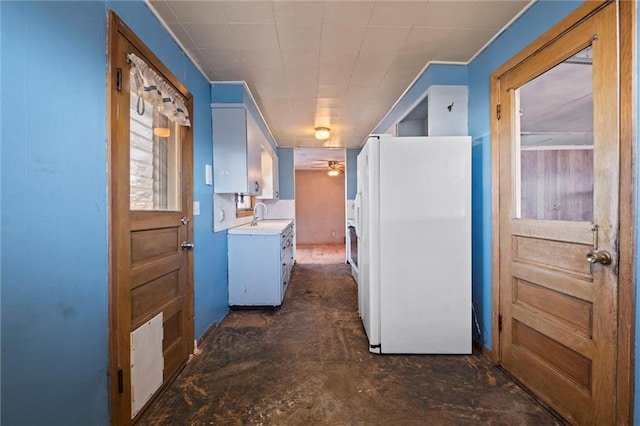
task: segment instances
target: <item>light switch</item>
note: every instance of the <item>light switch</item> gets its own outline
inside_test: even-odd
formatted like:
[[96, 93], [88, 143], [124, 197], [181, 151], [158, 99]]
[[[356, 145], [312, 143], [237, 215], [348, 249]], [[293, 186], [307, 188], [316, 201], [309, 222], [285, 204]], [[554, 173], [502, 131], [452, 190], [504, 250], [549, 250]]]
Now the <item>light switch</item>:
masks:
[[205, 167], [205, 181], [206, 185], [213, 185], [212, 170], [212, 165], [208, 164], [206, 164]]
[[199, 201], [194, 201], [193, 204], [193, 216], [200, 215], [200, 205]]

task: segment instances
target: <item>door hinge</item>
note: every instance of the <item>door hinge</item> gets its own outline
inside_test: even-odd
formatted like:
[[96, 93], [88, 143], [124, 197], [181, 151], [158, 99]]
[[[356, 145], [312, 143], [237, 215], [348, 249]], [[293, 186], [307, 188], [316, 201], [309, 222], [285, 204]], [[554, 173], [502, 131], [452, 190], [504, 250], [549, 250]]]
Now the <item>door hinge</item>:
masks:
[[498, 331], [501, 332], [502, 330], [502, 314], [499, 314], [498, 317]]
[[501, 118], [501, 104], [497, 104], [496, 107], [496, 112], [497, 120], [500, 120]]
[[122, 91], [122, 68], [117, 68], [116, 73], [116, 90], [120, 92]]
[[123, 370], [121, 369], [119, 369], [117, 373], [118, 381], [118, 393], [121, 394], [124, 392], [123, 374]]

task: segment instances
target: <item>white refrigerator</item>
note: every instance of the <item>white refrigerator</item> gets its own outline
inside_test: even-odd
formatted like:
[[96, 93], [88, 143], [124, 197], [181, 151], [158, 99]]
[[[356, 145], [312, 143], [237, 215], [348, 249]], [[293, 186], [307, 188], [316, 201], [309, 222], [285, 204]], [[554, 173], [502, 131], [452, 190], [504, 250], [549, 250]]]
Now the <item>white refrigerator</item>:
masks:
[[370, 137], [358, 156], [357, 163], [356, 230], [358, 238], [358, 298], [359, 310], [369, 342], [369, 351], [376, 353], [431, 354], [468, 354], [472, 352], [471, 249], [471, 137], [394, 137], [382, 135]]

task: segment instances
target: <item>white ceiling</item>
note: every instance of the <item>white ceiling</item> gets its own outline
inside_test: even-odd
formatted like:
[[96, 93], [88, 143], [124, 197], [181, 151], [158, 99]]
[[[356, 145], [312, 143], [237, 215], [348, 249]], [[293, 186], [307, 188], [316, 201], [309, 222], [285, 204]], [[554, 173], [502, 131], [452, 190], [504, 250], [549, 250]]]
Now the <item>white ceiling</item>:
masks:
[[[451, 0], [376, 1], [370, 0], [316, 1], [297, 0], [221, 1], [215, 0], [185, 1], [146, 0], [153, 10], [211, 81], [246, 81], [280, 147], [325, 147], [358, 148], [430, 61], [467, 62], [529, 4], [529, 0], [475, 1]], [[312, 138], [315, 126], [331, 127], [332, 138], [322, 142]]]
[[344, 165], [345, 159], [345, 153], [344, 149], [312, 148], [296, 148], [294, 151], [294, 169], [299, 170], [324, 169], [329, 170], [328, 161], [337, 161]]

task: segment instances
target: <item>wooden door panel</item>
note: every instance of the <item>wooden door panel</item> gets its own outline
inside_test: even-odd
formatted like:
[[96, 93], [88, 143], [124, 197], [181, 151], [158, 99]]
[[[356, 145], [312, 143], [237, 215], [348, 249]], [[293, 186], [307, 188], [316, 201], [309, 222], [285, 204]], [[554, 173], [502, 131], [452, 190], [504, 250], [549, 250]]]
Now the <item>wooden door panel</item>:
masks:
[[537, 357], [539, 361], [544, 363], [560, 375], [580, 386], [586, 393], [590, 394], [591, 390], [591, 370], [592, 372], [591, 360], [578, 352], [552, 339], [547, 335], [540, 332], [514, 319], [513, 322], [513, 333], [512, 344], [519, 347], [523, 351], [522, 356]]
[[157, 228], [137, 231], [131, 233], [131, 265], [135, 268], [138, 264], [160, 258], [164, 258], [180, 252], [180, 228]]
[[592, 334], [593, 308], [593, 304], [589, 301], [571, 296], [561, 291], [558, 291], [520, 279], [514, 279], [514, 304], [523, 306], [530, 310], [536, 310], [539, 314], [558, 322], [562, 324], [566, 327], [581, 334], [586, 337], [591, 338]]
[[[536, 389], [536, 394], [545, 401], [552, 400], [560, 395], [563, 397], [564, 410], [571, 410], [580, 413], [592, 406], [593, 389], [592, 378], [589, 379], [591, 390], [587, 390], [579, 381], [585, 382], [584, 378], [577, 381], [568, 373], [561, 369], [546, 356], [544, 358], [516, 344], [512, 355], [513, 364], [510, 368], [515, 375], [528, 384], [532, 389]], [[595, 422], [585, 419], [579, 421], [574, 419], [571, 421], [581, 424], [590, 424]], [[582, 374], [589, 374], [584, 369]]]
[[563, 276], [556, 273], [556, 271], [536, 265], [520, 263], [514, 263], [512, 266], [512, 276], [518, 278], [529, 281], [534, 283], [565, 294], [574, 297], [587, 300], [593, 300], [594, 286], [587, 280], [573, 277], [570, 275]]
[[136, 265], [136, 267], [131, 270], [131, 288], [132, 290], [153, 280], [159, 276], [165, 275], [179, 269], [183, 263], [182, 254], [183, 253], [177, 252], [170, 256], [162, 258], [146, 263]]
[[143, 321], [148, 317], [158, 313], [158, 307], [163, 307], [173, 301], [180, 297], [180, 289], [178, 283], [178, 271], [172, 271], [133, 289], [131, 293], [131, 302], [132, 310], [131, 314], [132, 320], [132, 324], [137, 324]]
[[[500, 304], [503, 326], [500, 336], [500, 361], [509, 371], [570, 421], [579, 424], [615, 424], [615, 411], [617, 252], [618, 147], [616, 87], [616, 4], [603, 4], [603, 8], [500, 76], [497, 85], [504, 115], [497, 126], [500, 200], [499, 210], [500, 242], [499, 250]], [[576, 88], [576, 93], [562, 92], [567, 105], [590, 89], [592, 96], [593, 120], [591, 133], [586, 128], [586, 146], [572, 139], [565, 145], [536, 145], [530, 137], [537, 129], [520, 127], [521, 123], [540, 126], [542, 122], [526, 121], [527, 111], [544, 112], [548, 96], [538, 96], [531, 87], [550, 86], [551, 78], [542, 76], [554, 68], [554, 78], [562, 73], [557, 67], [578, 65], [567, 60], [578, 52], [590, 54], [591, 80]], [[596, 247], [607, 251], [614, 257], [611, 265], [587, 263], [586, 255]], [[553, 135], [553, 129], [547, 129], [545, 135]]]
[[580, 277], [591, 280], [590, 264], [585, 261], [585, 254], [590, 250], [591, 246], [572, 243], [535, 238], [514, 236], [512, 245], [513, 257], [514, 262], [543, 265], [547, 268], [553, 268], [564, 273]]

